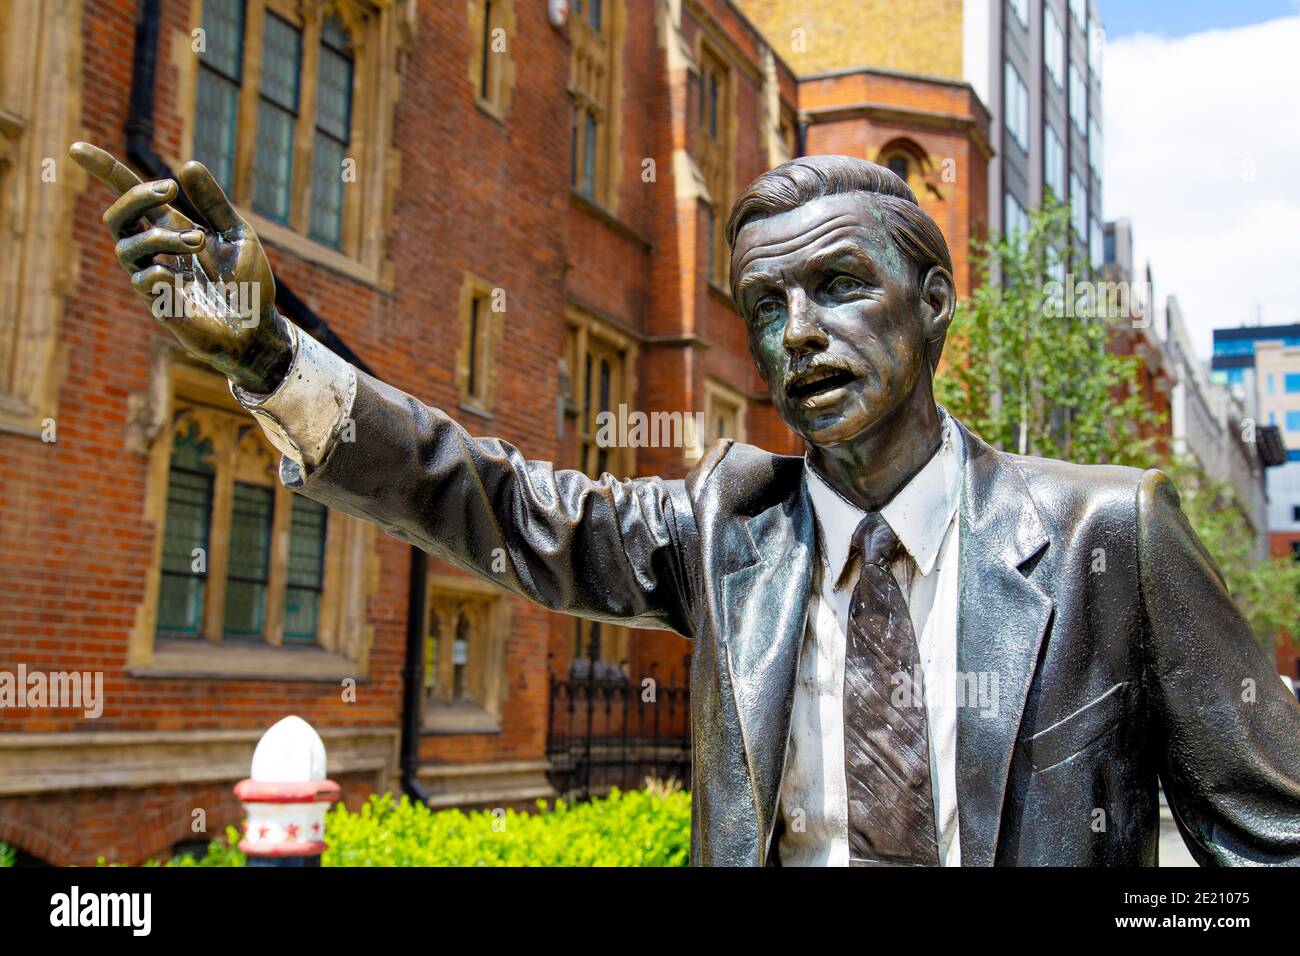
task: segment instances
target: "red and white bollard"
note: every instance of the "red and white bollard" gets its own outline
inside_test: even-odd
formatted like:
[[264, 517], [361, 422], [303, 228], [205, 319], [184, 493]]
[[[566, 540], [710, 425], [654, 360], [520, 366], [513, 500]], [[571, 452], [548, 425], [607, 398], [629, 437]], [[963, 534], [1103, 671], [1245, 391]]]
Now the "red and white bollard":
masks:
[[238, 848], [247, 855], [247, 866], [320, 866], [320, 856], [328, 846], [324, 841], [326, 812], [340, 796], [340, 785], [326, 778], [326, 752], [321, 738], [307, 722], [296, 716], [289, 716], [279, 721], [263, 735], [254, 753], [250, 778], [240, 781], [234, 789], [235, 796], [243, 803], [246, 815], [245, 835]]

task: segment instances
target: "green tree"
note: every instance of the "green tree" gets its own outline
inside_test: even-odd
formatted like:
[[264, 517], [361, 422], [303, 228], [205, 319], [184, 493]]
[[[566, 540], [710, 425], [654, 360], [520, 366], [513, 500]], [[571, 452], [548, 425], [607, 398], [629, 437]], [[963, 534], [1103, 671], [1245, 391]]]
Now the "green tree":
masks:
[[[974, 242], [973, 268], [980, 280], [973, 295], [959, 307], [948, 337], [944, 364], [935, 383], [937, 399], [985, 440], [1006, 451], [1082, 462], [1149, 465], [1158, 417], [1131, 385], [1137, 380], [1138, 358], [1114, 354], [1107, 349], [1115, 303], [1098, 302], [1092, 294], [1066, 298], [1064, 284], [1071, 246], [1068, 210], [1055, 202], [1032, 214], [1026, 233]], [[1073, 287], [1091, 291], [1098, 279], [1088, 265], [1074, 262]]]
[[[1191, 463], [1160, 456], [1153, 445], [1160, 418], [1136, 390], [1138, 358], [1114, 354], [1107, 347], [1114, 323], [1130, 321], [1126, 303], [1096, 292], [1104, 287], [1091, 267], [1076, 262], [1072, 285], [1065, 282], [1071, 236], [1067, 208], [1047, 202], [1031, 216], [1026, 233], [974, 243], [973, 265], [981, 284], [956, 313], [936, 385], [937, 399], [985, 440], [1007, 451], [1076, 461], [1163, 468], [1179, 487], [1184, 513], [1224, 575], [1225, 584], [1262, 645], [1271, 655], [1276, 638], [1300, 622], [1300, 564], [1282, 559], [1259, 560], [1252, 551], [1254, 539], [1243, 504], [1229, 485], [1212, 479]], [[1069, 287], [1084, 290], [1067, 302], [1065, 291]]]
[[1232, 486], [1209, 476], [1197, 464], [1177, 457], [1163, 467], [1179, 488], [1182, 508], [1192, 526], [1222, 572], [1225, 585], [1265, 651], [1272, 657], [1277, 639], [1284, 634], [1294, 634], [1300, 618], [1300, 563], [1288, 558], [1268, 557], [1260, 559], [1253, 553], [1254, 533], [1245, 517], [1246, 509]]

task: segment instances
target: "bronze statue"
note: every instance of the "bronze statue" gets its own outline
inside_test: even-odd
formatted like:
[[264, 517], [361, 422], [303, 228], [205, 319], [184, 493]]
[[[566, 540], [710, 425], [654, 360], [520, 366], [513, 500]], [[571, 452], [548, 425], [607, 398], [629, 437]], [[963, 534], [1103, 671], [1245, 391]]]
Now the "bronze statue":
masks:
[[[734, 299], [776, 409], [810, 447], [806, 457], [777, 456], [726, 439], [713, 445], [685, 480], [593, 478], [527, 459], [503, 441], [471, 437], [445, 414], [353, 368], [275, 313], [271, 273], [257, 239], [201, 164], [187, 164], [180, 182], [210, 229], [170, 209], [175, 183], [142, 183], [101, 149], [77, 143], [71, 155], [121, 195], [105, 215], [119, 258], [146, 302], [193, 255], [210, 281], [256, 284], [262, 306], [253, 320], [161, 316], [184, 346], [230, 377], [234, 393], [284, 453], [281, 477], [301, 494], [380, 526], [469, 572], [560, 612], [677, 632], [693, 640], [693, 863], [742, 865], [1153, 865], [1157, 855], [1159, 779], [1192, 854], [1203, 864], [1300, 863], [1300, 711], [1257, 646], [1163, 473], [1014, 456], [991, 448], [934, 403], [932, 380], [956, 301], [945, 239], [902, 180], [875, 164], [833, 155], [800, 158], [761, 175], [738, 200], [728, 224]], [[356, 440], [339, 439], [346, 420]]]

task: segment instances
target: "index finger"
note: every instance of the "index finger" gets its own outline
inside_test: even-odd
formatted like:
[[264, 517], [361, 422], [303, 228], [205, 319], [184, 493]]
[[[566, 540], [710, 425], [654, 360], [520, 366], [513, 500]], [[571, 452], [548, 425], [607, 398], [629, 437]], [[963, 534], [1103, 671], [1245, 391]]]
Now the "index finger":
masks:
[[[67, 152], [86, 171], [104, 183], [120, 197], [143, 182], [134, 172], [106, 151], [87, 142], [79, 141], [72, 144]], [[167, 204], [159, 204], [145, 209], [142, 215], [152, 223], [178, 229], [187, 229], [193, 226], [191, 220], [178, 210]]]
[[79, 141], [73, 143], [69, 149], [69, 155], [85, 170], [111, 188], [119, 196], [142, 182], [128, 167], [122, 164], [106, 151], [87, 142]]

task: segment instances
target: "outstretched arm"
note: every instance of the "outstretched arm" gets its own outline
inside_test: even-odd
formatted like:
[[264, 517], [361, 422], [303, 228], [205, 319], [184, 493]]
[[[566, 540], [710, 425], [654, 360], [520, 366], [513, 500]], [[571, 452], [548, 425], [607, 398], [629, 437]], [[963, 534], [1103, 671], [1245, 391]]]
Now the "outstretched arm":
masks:
[[[282, 426], [292, 444], [312, 446], [332, 431], [320, 464], [300, 466], [288, 455], [281, 471], [288, 486], [330, 507], [373, 522], [396, 536], [483, 578], [557, 611], [691, 635], [690, 590], [684, 555], [692, 550], [693, 521], [682, 483], [654, 478], [619, 481], [607, 475], [596, 481], [577, 471], [555, 469], [550, 463], [526, 460], [514, 446], [495, 438], [474, 438], [443, 412], [346, 365], [338, 376], [321, 372], [331, 364], [319, 354], [325, 348], [299, 332], [300, 352], [283, 388], [296, 392], [283, 412], [275, 394], [255, 407], [258, 420], [278, 419], [267, 434]], [[286, 419], [303, 420], [304, 409], [332, 407], [338, 395], [352, 397], [338, 425], [331, 430], [323, 421], [307, 426], [307, 438]], [[305, 357], [318, 380], [304, 388], [294, 369]], [[325, 395], [323, 401], [302, 400], [309, 389]]]
[[1183, 515], [1172, 481], [1154, 470], [1142, 478], [1138, 502], [1139, 567], [1147, 627], [1148, 686], [1163, 749], [1161, 778], [1179, 827], [1194, 857], [1203, 865], [1300, 864], [1300, 707], [1270, 665], [1225, 587], [1217, 567]]
[[[79, 142], [69, 150], [74, 159], [118, 194], [103, 218], [115, 240], [117, 257], [153, 314], [187, 350], [230, 378], [234, 395], [257, 418], [273, 443], [286, 455], [281, 474], [292, 488], [325, 504], [376, 523], [393, 534], [486, 579], [555, 610], [691, 635], [692, 620], [688, 562], [693, 551], [693, 517], [682, 483], [652, 479], [621, 481], [554, 469], [549, 463], [526, 461], [512, 446], [495, 439], [474, 439], [443, 413], [352, 368], [278, 314], [274, 306], [274, 281], [262, 245], [202, 164], [191, 162], [181, 170], [181, 185], [211, 228], [192, 222], [170, 205], [178, 188], [169, 179], [145, 184], [104, 150]], [[256, 304], [244, 314], [227, 307], [235, 302]], [[178, 276], [186, 295], [175, 296]]]

